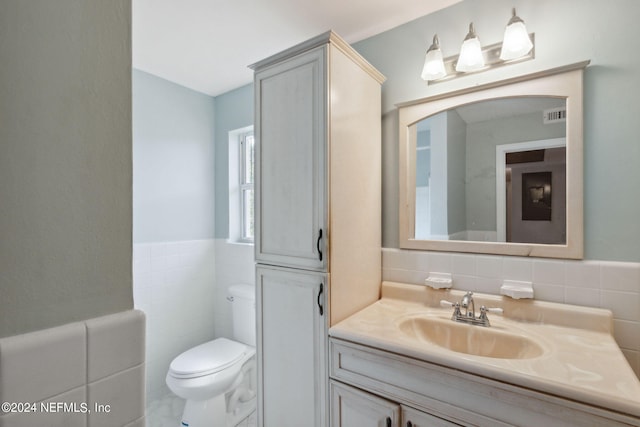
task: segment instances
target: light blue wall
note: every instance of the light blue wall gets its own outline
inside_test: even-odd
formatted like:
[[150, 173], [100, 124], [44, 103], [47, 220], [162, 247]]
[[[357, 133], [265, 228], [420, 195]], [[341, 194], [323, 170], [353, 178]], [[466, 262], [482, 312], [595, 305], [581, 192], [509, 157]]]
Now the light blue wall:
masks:
[[214, 98], [138, 70], [133, 70], [133, 243], [206, 239], [214, 237], [214, 172], [215, 168], [214, 147]]
[[215, 238], [229, 238], [229, 176], [228, 133], [233, 130], [253, 125], [254, 117], [253, 83], [215, 97], [215, 104], [216, 113], [215, 122], [215, 148], [216, 152], [215, 173], [215, 188], [216, 200], [215, 223]]
[[[358, 43], [353, 46], [387, 77], [383, 91], [383, 246], [398, 247], [398, 139], [396, 103], [424, 97], [507, 77], [551, 68], [590, 59], [591, 63], [585, 74], [585, 113], [584, 117], [585, 173], [585, 259], [640, 261], [640, 149], [638, 138], [640, 131], [640, 55], [640, 39], [634, 36], [633, 29], [640, 14], [640, 0], [618, 0], [611, 2], [595, 0], [466, 0], [451, 7], [416, 20]], [[519, 16], [525, 20], [528, 30], [536, 33], [536, 60], [429, 86], [419, 78], [426, 48], [436, 32], [439, 36], [444, 56], [456, 54], [472, 20], [484, 46], [501, 41], [512, 7], [516, 7]]]
[[467, 222], [466, 215], [467, 210], [466, 203], [466, 141], [467, 133], [465, 123], [456, 111], [450, 111], [446, 112], [447, 128], [447, 185], [448, 183], [447, 194], [448, 235], [467, 230], [466, 223]]
[[429, 186], [429, 177], [431, 170], [431, 154], [430, 150], [431, 142], [431, 134], [430, 130], [417, 130], [416, 144], [417, 148], [425, 147], [429, 149], [417, 150], [416, 157], [416, 186], [421, 187]]
[[[430, 208], [431, 235], [446, 236], [449, 231], [447, 209], [448, 204], [447, 172], [448, 165], [447, 158], [447, 147], [443, 144], [431, 144], [430, 187]], [[430, 122], [430, 129], [432, 141], [447, 141], [446, 114], [437, 114], [426, 119]], [[383, 165], [388, 161], [383, 156]]]

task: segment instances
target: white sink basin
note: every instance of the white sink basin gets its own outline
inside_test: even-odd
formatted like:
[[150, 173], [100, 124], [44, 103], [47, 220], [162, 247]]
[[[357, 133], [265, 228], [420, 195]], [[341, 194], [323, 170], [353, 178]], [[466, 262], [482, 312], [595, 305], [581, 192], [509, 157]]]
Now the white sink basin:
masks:
[[544, 353], [542, 347], [532, 340], [524, 336], [494, 328], [471, 325], [437, 317], [421, 316], [413, 316], [398, 321], [398, 327], [400, 331], [409, 337], [430, 343], [447, 349], [456, 352], [491, 358], [510, 359], [526, 359], [538, 357]]

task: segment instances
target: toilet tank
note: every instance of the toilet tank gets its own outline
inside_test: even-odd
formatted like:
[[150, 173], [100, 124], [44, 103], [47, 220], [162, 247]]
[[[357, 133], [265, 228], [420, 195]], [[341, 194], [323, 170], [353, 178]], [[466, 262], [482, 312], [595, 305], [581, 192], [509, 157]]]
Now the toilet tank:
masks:
[[229, 294], [229, 300], [232, 305], [233, 338], [238, 341], [248, 345], [256, 346], [256, 319], [255, 296], [255, 287], [251, 285], [239, 284], [230, 286], [228, 290]]

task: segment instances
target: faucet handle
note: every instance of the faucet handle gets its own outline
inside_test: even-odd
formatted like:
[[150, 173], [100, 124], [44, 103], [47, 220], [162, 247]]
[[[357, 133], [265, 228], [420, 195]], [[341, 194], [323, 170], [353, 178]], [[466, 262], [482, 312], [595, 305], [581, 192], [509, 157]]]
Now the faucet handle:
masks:
[[453, 303], [445, 300], [441, 300], [440, 302], [440, 306], [445, 308], [450, 307], [448, 308], [453, 307], [454, 309], [452, 316], [452, 320], [456, 320], [461, 317], [460, 306], [460, 304], [456, 302], [457, 303]]
[[444, 308], [453, 307], [457, 304], [446, 300], [440, 300], [440, 306]]
[[486, 317], [486, 313], [491, 313], [496, 314], [503, 315], [504, 310], [501, 308], [488, 308], [484, 306], [481, 306], [480, 310], [481, 314], [481, 318], [482, 316]]

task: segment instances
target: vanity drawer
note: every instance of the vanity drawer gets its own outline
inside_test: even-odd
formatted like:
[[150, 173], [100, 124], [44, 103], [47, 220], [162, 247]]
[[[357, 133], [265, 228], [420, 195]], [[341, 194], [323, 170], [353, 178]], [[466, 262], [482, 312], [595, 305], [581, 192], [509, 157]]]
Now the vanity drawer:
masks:
[[555, 427], [580, 425], [589, 426], [640, 426], [640, 420], [626, 415], [579, 403], [563, 398], [520, 387], [389, 352], [338, 339], [330, 338], [330, 378], [361, 388], [380, 396], [417, 409], [452, 422], [472, 426], [530, 426], [551, 425]]

